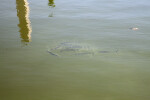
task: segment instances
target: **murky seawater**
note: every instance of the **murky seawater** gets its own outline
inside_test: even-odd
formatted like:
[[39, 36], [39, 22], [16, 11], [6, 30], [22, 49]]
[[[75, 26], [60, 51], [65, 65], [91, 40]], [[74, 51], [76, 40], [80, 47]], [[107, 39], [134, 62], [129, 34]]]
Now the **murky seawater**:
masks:
[[[0, 100], [150, 100], [150, 10], [150, 0], [145, 0], [140, 1], [134, 0], [59, 0], [1, 0], [0, 7]], [[136, 30], [132, 30], [132, 28], [139, 28]]]

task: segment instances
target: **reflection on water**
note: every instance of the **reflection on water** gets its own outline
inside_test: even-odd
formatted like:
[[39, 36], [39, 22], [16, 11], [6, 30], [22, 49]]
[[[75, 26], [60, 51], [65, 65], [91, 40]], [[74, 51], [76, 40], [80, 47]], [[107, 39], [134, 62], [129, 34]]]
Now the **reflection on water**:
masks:
[[20, 31], [20, 35], [22, 39], [22, 42], [30, 42], [31, 40], [31, 33], [32, 31], [29, 18], [29, 12], [30, 10], [28, 4], [29, 4], [27, 0], [16, 0], [16, 3], [17, 15], [19, 19], [19, 22], [18, 27], [20, 28], [19, 33]]
[[53, 9], [55, 6], [54, 0], [49, 0], [48, 5], [51, 9], [51, 13], [50, 13], [49, 17], [53, 17]]
[[52, 7], [55, 7], [54, 0], [49, 0], [48, 5]]

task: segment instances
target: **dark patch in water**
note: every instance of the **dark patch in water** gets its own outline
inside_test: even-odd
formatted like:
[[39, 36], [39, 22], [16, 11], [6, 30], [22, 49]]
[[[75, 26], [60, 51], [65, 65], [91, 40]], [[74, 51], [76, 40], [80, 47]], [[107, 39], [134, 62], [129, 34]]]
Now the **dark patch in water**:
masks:
[[54, 56], [58, 56], [58, 55], [50, 51], [47, 51], [48, 53]]
[[67, 48], [60, 50], [60, 52], [70, 52], [68, 51], [73, 52], [77, 51], [77, 49]]
[[99, 53], [111, 53], [108, 51], [99, 51]]
[[94, 53], [90, 52], [84, 52], [80, 53], [76, 53], [75, 55], [87, 55], [91, 54], [94, 55]]

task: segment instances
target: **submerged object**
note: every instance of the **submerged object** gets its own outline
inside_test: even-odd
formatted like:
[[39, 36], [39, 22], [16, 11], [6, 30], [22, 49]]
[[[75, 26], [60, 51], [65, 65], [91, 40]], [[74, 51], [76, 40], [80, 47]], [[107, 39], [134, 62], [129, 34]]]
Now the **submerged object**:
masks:
[[91, 46], [91, 45], [79, 43], [69, 42], [62, 42], [52, 48], [47, 50], [47, 51], [50, 55], [58, 57], [67, 56], [92, 56], [102, 54], [118, 53], [118, 49], [114, 51], [115, 50], [109, 51], [111, 50], [100, 50], [99, 48]]
[[94, 51], [92, 47], [90, 48], [91, 47], [85, 44], [76, 43], [70, 42], [63, 42], [59, 44], [53, 48], [52, 48], [48, 50], [47, 50], [49, 54], [53, 55], [54, 56], [59, 56], [57, 55], [62, 56], [66, 56], [81, 55], [93, 55], [94, 53]]
[[118, 49], [110, 51], [111, 50], [101, 50], [98, 48], [96, 48], [92, 46], [85, 44], [80, 43], [68, 42], [64, 42], [60, 43], [54, 47], [46, 51], [53, 56], [59, 57], [64, 56], [91, 56], [98, 55], [103, 53], [104, 54], [114, 53], [118, 53]]
[[133, 27], [129, 29], [136, 31], [134, 30], [139, 30], [139, 28], [135, 27]]
[[58, 55], [48, 50], [47, 51], [48, 53], [54, 56], [58, 56]]

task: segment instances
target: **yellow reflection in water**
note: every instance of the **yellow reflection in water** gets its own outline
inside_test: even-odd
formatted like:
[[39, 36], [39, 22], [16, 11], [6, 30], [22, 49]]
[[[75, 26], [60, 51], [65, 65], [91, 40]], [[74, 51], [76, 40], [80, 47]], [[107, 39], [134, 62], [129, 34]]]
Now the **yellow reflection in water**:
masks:
[[31, 35], [32, 29], [30, 23], [31, 23], [29, 19], [29, 12], [30, 10], [28, 4], [29, 4], [27, 0], [16, 0], [16, 3], [17, 15], [19, 19], [19, 22], [18, 27], [20, 28], [19, 33], [20, 31], [20, 37], [21, 37], [23, 42], [30, 42], [31, 40]]
[[52, 7], [55, 7], [54, 0], [49, 0], [48, 5]]
[[49, 17], [53, 17], [53, 9], [55, 6], [54, 0], [49, 0], [48, 5], [51, 9], [51, 13], [50, 13]]

